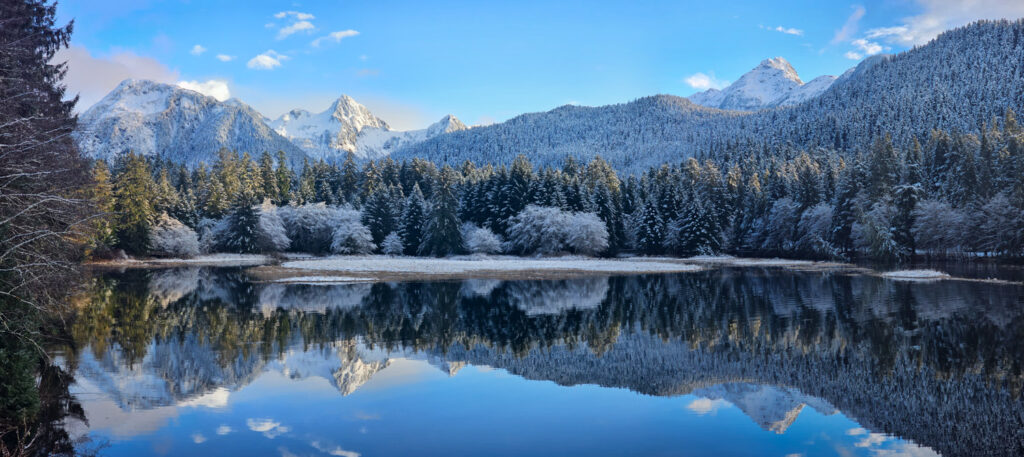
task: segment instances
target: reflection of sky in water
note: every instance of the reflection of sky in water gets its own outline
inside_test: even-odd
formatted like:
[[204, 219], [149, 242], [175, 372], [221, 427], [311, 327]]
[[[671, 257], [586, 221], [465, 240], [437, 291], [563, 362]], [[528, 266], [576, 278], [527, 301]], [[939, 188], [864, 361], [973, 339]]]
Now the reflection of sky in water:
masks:
[[[333, 455], [337, 456], [412, 455], [746, 455], [935, 455], [931, 451], [897, 439], [870, 432], [835, 411], [821, 411], [804, 403], [792, 404], [793, 396], [777, 388], [749, 385], [715, 386], [705, 390], [713, 397], [732, 394], [740, 407], [725, 399], [690, 395], [671, 397], [646, 396], [623, 389], [583, 385], [568, 388], [548, 381], [529, 381], [500, 370], [467, 366], [452, 376], [426, 361], [396, 357], [349, 396], [342, 396], [330, 380], [317, 376], [294, 378], [270, 369], [234, 393], [222, 389], [170, 406], [125, 411], [96, 391], [86, 380], [73, 389], [84, 402], [94, 439], [110, 441], [103, 455], [271, 455], [280, 456]], [[793, 415], [792, 406], [796, 415], [783, 431], [770, 430], [755, 421], [760, 417]]]
[[978, 373], [992, 373], [1010, 382], [1020, 381], [1012, 360], [1019, 360], [1021, 347], [1006, 343], [1018, 337], [1020, 288], [956, 281], [907, 285], [873, 277], [726, 269], [674, 275], [539, 281], [479, 281], [422, 283], [319, 285], [251, 284], [239, 272], [179, 269], [126, 275], [124, 281], [110, 283], [78, 321], [73, 394], [83, 405], [90, 425], [68, 424], [72, 434], [110, 443], [103, 455], [270, 455], [274, 456], [481, 455], [800, 455], [929, 456], [933, 451], [879, 432], [886, 429], [938, 449], [1017, 449], [991, 440], [1016, 427], [1021, 405]]

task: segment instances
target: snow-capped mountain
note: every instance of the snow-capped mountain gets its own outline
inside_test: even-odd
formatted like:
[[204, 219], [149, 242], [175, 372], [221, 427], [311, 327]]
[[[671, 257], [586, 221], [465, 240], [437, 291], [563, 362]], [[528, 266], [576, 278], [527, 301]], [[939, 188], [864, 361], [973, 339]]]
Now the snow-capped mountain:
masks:
[[815, 97], [824, 92], [838, 78], [829, 75], [821, 76], [805, 84], [790, 63], [782, 57], [775, 57], [763, 61], [756, 67], [722, 90], [712, 89], [689, 96], [691, 101], [700, 105], [727, 110], [752, 111], [773, 107], [795, 105]]
[[466, 129], [466, 126], [452, 115], [447, 115], [440, 121], [425, 129], [410, 131], [393, 131], [386, 122], [372, 114], [367, 108], [347, 95], [343, 95], [326, 110], [315, 114], [302, 109], [294, 109], [270, 122], [270, 126], [279, 134], [287, 138], [313, 158], [331, 161], [341, 159], [349, 152], [362, 159], [374, 159], [386, 155], [400, 147], [444, 133]]
[[265, 151], [273, 153], [283, 150], [292, 163], [301, 163], [304, 154], [300, 149], [266, 125], [261, 114], [242, 102], [234, 99], [224, 102], [191, 90], [151, 81], [130, 79], [122, 82], [110, 93], [79, 116], [79, 124], [74, 135], [81, 150], [89, 157], [111, 159], [131, 151], [147, 156], [156, 156], [193, 166], [201, 162], [212, 163], [220, 149], [225, 148], [258, 155]]
[[389, 155], [393, 152], [403, 147], [424, 141], [442, 134], [465, 130], [469, 128], [453, 115], [449, 114], [425, 129], [406, 131], [396, 131], [385, 128], [368, 128], [361, 130], [357, 138], [355, 155], [362, 158], [373, 159]]

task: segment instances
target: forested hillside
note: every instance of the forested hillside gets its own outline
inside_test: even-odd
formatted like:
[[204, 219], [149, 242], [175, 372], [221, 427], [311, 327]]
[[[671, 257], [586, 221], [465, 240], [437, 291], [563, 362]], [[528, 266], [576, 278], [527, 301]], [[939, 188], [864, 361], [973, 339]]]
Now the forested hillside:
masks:
[[629, 103], [594, 108], [566, 106], [542, 113], [524, 114], [503, 123], [444, 135], [405, 148], [393, 154], [397, 161], [414, 157], [454, 164], [464, 161], [510, 163], [517, 154], [527, 154], [534, 163], [554, 166], [570, 155], [584, 161], [601, 154], [617, 169], [632, 172], [697, 155], [746, 154], [756, 150], [790, 145], [802, 148], [822, 147], [853, 153], [865, 151], [880, 135], [891, 134], [896, 145], [907, 148], [915, 137], [922, 141], [933, 128], [950, 132], [974, 131], [1009, 108], [1019, 111], [1024, 104], [1024, 20], [1011, 21], [983, 21], [942, 34], [926, 45], [892, 56], [878, 56], [868, 59], [839, 79], [821, 95], [796, 106], [747, 113], [724, 111], [699, 107], [682, 98], [666, 95], [642, 98]]

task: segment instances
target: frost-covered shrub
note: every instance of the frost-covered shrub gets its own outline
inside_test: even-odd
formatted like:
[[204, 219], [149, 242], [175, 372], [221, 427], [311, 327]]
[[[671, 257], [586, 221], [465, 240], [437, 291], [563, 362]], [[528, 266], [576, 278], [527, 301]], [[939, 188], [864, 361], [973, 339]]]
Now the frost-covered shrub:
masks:
[[332, 218], [335, 228], [333, 232], [330, 247], [331, 252], [342, 254], [367, 254], [376, 249], [370, 230], [361, 222], [361, 215], [359, 211], [347, 208], [338, 208]]
[[550, 254], [565, 252], [571, 252], [583, 254], [597, 254], [608, 247], [608, 233], [605, 224], [594, 213], [574, 213], [563, 211], [557, 208], [530, 205], [511, 219], [508, 231], [510, 245], [514, 250], [525, 253]]
[[206, 253], [215, 252], [224, 244], [229, 232], [229, 224], [227, 218], [215, 219], [205, 218], [200, 220], [198, 225], [199, 239], [199, 247], [201, 251]]
[[330, 252], [334, 237], [335, 230], [345, 211], [359, 213], [351, 209], [331, 206], [322, 203], [297, 206], [286, 206], [277, 209], [277, 213], [283, 223], [287, 237], [291, 240], [291, 250], [319, 254]]
[[488, 229], [479, 227], [471, 223], [465, 223], [461, 228], [463, 239], [463, 243], [466, 250], [471, 253], [488, 254], [501, 253], [503, 242], [501, 238]]
[[918, 248], [933, 252], [944, 252], [960, 250], [967, 234], [965, 230], [966, 216], [962, 211], [953, 208], [949, 203], [936, 200], [924, 200], [919, 202], [913, 211], [915, 220], [911, 230]]
[[186, 258], [200, 254], [200, 247], [197, 233], [177, 220], [162, 212], [151, 228], [148, 241], [149, 251], [152, 255], [162, 256], [181, 257]]
[[404, 246], [400, 235], [396, 232], [392, 232], [383, 239], [381, 246], [381, 252], [386, 255], [399, 255], [403, 254]]
[[787, 197], [775, 201], [770, 209], [764, 229], [765, 236], [762, 248], [769, 250], [780, 250], [787, 251], [793, 248], [797, 226], [800, 218], [800, 204]]
[[278, 213], [278, 208], [266, 200], [258, 209], [259, 213], [259, 217], [256, 236], [258, 249], [264, 252], [279, 252], [287, 250], [291, 243], [286, 231], [283, 220]]
[[837, 256], [836, 250], [828, 240], [831, 232], [833, 215], [833, 207], [826, 203], [820, 203], [805, 210], [797, 226], [798, 238], [796, 245], [798, 250], [815, 255], [829, 257]]
[[565, 234], [565, 243], [568, 250], [582, 255], [596, 255], [608, 248], [608, 233], [606, 225], [595, 213], [578, 212], [572, 213], [569, 219]]

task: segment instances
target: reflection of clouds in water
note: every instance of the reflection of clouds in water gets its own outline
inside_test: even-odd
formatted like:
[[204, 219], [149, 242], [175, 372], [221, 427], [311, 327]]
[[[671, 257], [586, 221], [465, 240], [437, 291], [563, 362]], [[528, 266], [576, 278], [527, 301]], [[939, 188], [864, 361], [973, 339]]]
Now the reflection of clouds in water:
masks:
[[192, 441], [196, 444], [200, 444], [206, 441], [206, 437], [200, 433], [195, 433], [191, 435]]
[[321, 452], [334, 456], [345, 457], [359, 457], [362, 455], [357, 452], [346, 450], [336, 445], [330, 445], [322, 443], [318, 441], [313, 441], [310, 445]]
[[198, 397], [181, 402], [178, 406], [187, 407], [223, 408], [227, 406], [230, 394], [229, 390], [223, 387], [219, 387], [211, 392], [202, 395]]
[[373, 285], [369, 283], [354, 283], [352, 284], [316, 285], [294, 284], [268, 284], [260, 291], [258, 307], [264, 315], [268, 315], [278, 308], [289, 310], [297, 310], [322, 313], [331, 308], [352, 308], [360, 306], [365, 298], [371, 293]]
[[512, 304], [529, 315], [558, 314], [572, 309], [581, 310], [598, 308], [606, 296], [609, 288], [608, 277], [593, 277], [566, 280], [530, 281], [515, 281], [508, 284], [507, 291]]
[[247, 427], [251, 430], [262, 434], [267, 438], [272, 439], [290, 431], [290, 428], [268, 418], [255, 419], [251, 418], [246, 420]]
[[460, 295], [467, 298], [477, 297], [488, 298], [493, 291], [493, 290], [500, 286], [503, 281], [494, 279], [468, 279], [463, 281], [460, 290]]
[[196, 290], [200, 281], [199, 268], [175, 268], [171, 269], [154, 271], [150, 277], [148, 287], [150, 300], [159, 306], [164, 308]]
[[221, 436], [226, 435], [232, 433], [233, 429], [229, 426], [225, 424], [221, 424], [216, 430], [216, 434]]
[[699, 415], [705, 415], [711, 413], [717, 412], [719, 409], [728, 407], [730, 403], [720, 399], [714, 400], [706, 398], [699, 398], [694, 400], [686, 406], [687, 409]]

